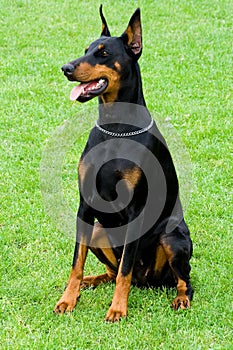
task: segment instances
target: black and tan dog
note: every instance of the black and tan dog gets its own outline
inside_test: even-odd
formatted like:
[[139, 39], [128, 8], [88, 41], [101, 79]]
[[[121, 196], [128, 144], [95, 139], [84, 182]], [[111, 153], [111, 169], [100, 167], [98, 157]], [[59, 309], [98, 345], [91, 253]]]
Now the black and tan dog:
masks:
[[[112, 302], [105, 319], [111, 322], [119, 320], [127, 315], [127, 304], [131, 285], [159, 287], [177, 287], [177, 296], [172, 303], [174, 310], [189, 308], [192, 295], [192, 288], [190, 282], [190, 260], [192, 253], [192, 244], [189, 231], [183, 217], [179, 196], [178, 181], [173, 163], [165, 142], [151, 118], [144, 100], [138, 60], [142, 51], [142, 40], [140, 16], [140, 9], [136, 10], [129, 22], [127, 29], [120, 37], [111, 37], [101, 6], [100, 13], [102, 21], [102, 32], [100, 38], [90, 44], [83, 56], [63, 66], [62, 69], [68, 80], [81, 82], [71, 92], [71, 99], [85, 102], [97, 96], [99, 97], [99, 117], [98, 122], [91, 132], [79, 164], [80, 204], [77, 219], [77, 236], [72, 269], [66, 290], [53, 311], [60, 313], [73, 310], [80, 296], [80, 289], [91, 286], [95, 287], [103, 282], [116, 281], [116, 286]], [[98, 276], [83, 276], [85, 261], [89, 248], [100, 261], [106, 265], [106, 273]], [[159, 165], [156, 169], [152, 166], [151, 155], [155, 157]], [[125, 206], [117, 200], [120, 192], [126, 202]], [[103, 199], [105, 205], [99, 206], [99, 197]], [[164, 180], [159, 179], [162, 172]], [[121, 183], [121, 192], [117, 184]], [[148, 205], [148, 196], [152, 199]]]

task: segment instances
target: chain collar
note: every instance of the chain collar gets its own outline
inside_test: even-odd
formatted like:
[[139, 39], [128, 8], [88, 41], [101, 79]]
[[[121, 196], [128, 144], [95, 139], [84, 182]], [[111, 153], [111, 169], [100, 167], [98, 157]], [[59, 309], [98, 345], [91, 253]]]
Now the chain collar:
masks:
[[115, 133], [107, 130], [103, 128], [99, 125], [97, 121], [96, 121], [95, 125], [99, 131], [100, 131], [108, 135], [113, 137], [117, 137], [121, 138], [122, 137], [128, 137], [138, 135], [147, 132], [153, 125], [154, 121], [151, 117], [151, 121], [150, 124], [146, 127], [139, 130], [126, 133]]

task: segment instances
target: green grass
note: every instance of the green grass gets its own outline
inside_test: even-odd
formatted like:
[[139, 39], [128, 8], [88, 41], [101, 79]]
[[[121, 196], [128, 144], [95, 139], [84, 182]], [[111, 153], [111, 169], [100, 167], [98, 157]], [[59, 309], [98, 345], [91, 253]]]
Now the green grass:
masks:
[[[175, 312], [169, 306], [175, 291], [140, 290], [132, 288], [129, 300], [129, 316], [118, 324], [107, 324], [103, 321], [114, 290], [111, 284], [83, 292], [80, 302], [72, 314], [59, 317], [53, 315], [52, 310], [62, 292], [68, 277], [73, 252], [74, 240], [59, 230], [44, 209], [40, 185], [40, 164], [46, 142], [54, 132], [55, 128], [77, 115], [77, 122], [80, 126], [80, 135], [74, 147], [70, 146], [64, 159], [62, 175], [66, 198], [73, 211], [77, 208], [76, 164], [87, 135], [81, 119], [87, 108], [95, 109], [97, 101], [92, 101], [87, 105], [71, 104], [68, 97], [71, 87], [60, 72], [60, 67], [69, 60], [82, 54], [85, 47], [100, 34], [101, 26], [98, 15], [98, 4], [94, 1], [22, 1], [11, 1], [1, 0], [1, 140], [1, 235], [0, 239], [1, 251], [1, 349], [216, 349], [233, 349], [232, 278], [232, 128], [233, 92], [232, 69], [232, 21], [233, 5], [231, 0], [199, 0], [131, 1], [116, 3], [111, 0], [104, 1], [104, 11], [113, 34], [120, 35], [126, 27], [129, 18], [138, 5], [142, 11], [144, 49], [140, 63], [143, 77], [144, 93], [149, 109], [163, 121], [168, 118], [186, 147], [192, 164], [194, 181], [192, 197], [185, 215], [191, 231], [194, 244], [191, 279], [195, 292], [191, 310]], [[87, 262], [86, 273], [100, 273], [104, 268], [90, 255]]]

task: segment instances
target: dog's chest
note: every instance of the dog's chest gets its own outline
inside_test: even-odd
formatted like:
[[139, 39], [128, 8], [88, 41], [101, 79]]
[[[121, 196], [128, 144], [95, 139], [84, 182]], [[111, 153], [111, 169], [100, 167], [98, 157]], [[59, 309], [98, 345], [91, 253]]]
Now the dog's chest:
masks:
[[105, 162], [104, 156], [99, 156], [96, 162], [86, 162], [86, 159], [81, 160], [79, 166], [79, 184], [81, 192], [86, 192], [93, 198], [99, 194], [100, 194], [107, 200], [113, 200], [117, 197], [119, 192], [125, 193], [128, 196], [127, 192], [132, 192], [139, 182], [141, 176], [141, 172], [140, 168], [130, 161], [121, 158], [115, 159], [109, 159]]

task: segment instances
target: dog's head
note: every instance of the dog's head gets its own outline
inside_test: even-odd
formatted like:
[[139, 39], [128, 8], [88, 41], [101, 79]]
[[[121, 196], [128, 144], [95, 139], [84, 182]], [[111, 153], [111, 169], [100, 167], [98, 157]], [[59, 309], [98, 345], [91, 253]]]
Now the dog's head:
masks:
[[101, 97], [102, 102], [115, 102], [122, 83], [129, 74], [129, 69], [140, 57], [142, 50], [142, 38], [140, 16], [140, 9], [137, 9], [132, 16], [126, 29], [120, 37], [112, 37], [109, 30], [106, 20], [103, 14], [101, 4], [100, 9], [100, 15], [102, 22], [102, 30], [100, 38], [91, 43], [86, 49], [83, 56], [66, 64], [61, 68], [65, 76], [71, 81], [77, 81], [81, 83], [72, 89], [70, 99], [74, 101], [85, 102], [97, 96]]

